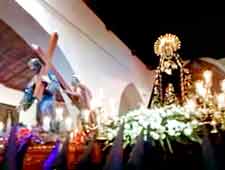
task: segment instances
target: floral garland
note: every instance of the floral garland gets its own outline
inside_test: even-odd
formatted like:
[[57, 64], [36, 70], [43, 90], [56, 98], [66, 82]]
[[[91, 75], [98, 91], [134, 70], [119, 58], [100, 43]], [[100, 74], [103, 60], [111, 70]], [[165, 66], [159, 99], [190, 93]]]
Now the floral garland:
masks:
[[[107, 139], [107, 144], [110, 144], [117, 135], [119, 129], [123, 124], [124, 128], [123, 134], [124, 146], [135, 144], [137, 138], [141, 133], [146, 141], [149, 135], [153, 140], [159, 141], [163, 147], [165, 140], [171, 152], [172, 150], [170, 143], [171, 140], [183, 143], [194, 142], [201, 143], [201, 139], [203, 132], [204, 125], [209, 124], [212, 128], [212, 132], [217, 132], [217, 129], [215, 129], [215, 124], [211, 123], [214, 121], [208, 121], [208, 118], [214, 119], [212, 116], [208, 115], [206, 119], [202, 119], [202, 115], [208, 113], [212, 108], [210, 107], [206, 109], [198, 108], [194, 109], [190, 109], [189, 107], [173, 104], [160, 107], [156, 107], [151, 109], [141, 107], [135, 110], [129, 112], [125, 115], [114, 120], [108, 122], [103, 125], [105, 130], [104, 132]], [[216, 125], [220, 124], [222, 129], [224, 121], [216, 122]], [[223, 120], [225, 119], [218, 119]]]

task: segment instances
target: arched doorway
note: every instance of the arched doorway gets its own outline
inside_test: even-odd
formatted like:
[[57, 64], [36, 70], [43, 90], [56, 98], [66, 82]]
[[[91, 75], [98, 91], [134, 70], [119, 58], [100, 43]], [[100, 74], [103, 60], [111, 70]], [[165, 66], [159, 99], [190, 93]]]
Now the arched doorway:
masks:
[[192, 80], [195, 81], [201, 79], [203, 79], [202, 75], [205, 70], [211, 70], [213, 74], [213, 91], [217, 93], [220, 92], [220, 84], [219, 82], [224, 79], [225, 79], [225, 70], [223, 66], [217, 60], [210, 58], [199, 58], [201, 59], [197, 59], [189, 61], [187, 63], [185, 66], [189, 69], [192, 75]]

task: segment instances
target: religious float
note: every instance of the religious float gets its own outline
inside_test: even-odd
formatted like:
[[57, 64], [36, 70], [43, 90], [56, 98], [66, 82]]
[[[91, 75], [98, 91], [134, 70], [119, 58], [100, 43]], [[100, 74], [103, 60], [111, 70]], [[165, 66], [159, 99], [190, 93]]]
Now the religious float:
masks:
[[[211, 70], [205, 70], [202, 75], [201, 79], [195, 82], [192, 82], [192, 78], [189, 70], [185, 67], [183, 62], [176, 52], [180, 47], [180, 41], [177, 36], [170, 34], [159, 37], [154, 46], [155, 52], [160, 58], [160, 64], [156, 71], [155, 83], [152, 96], [149, 104], [149, 108], [141, 107], [135, 110], [130, 111], [123, 116], [114, 121], [110, 122], [117, 128], [123, 124], [126, 128], [135, 130], [132, 132], [127, 131], [128, 135], [132, 142], [143, 130], [144, 134], [150, 133], [154, 139], [168, 139], [173, 136], [176, 137], [183, 135], [195, 141], [199, 141], [196, 132], [200, 130], [201, 126], [207, 124], [213, 127], [212, 132], [217, 132], [217, 130], [224, 130], [224, 113], [225, 105], [224, 101], [225, 97], [225, 80], [220, 81], [220, 93], [215, 93], [212, 82], [213, 74]], [[107, 134], [111, 136], [109, 139], [115, 138], [114, 132]], [[109, 128], [109, 130], [113, 130], [113, 128]]]
[[[29, 74], [21, 78], [26, 78], [22, 82], [22, 87], [16, 88], [20, 90], [24, 88], [24, 82], [26, 82], [24, 91], [24, 95], [19, 104], [14, 110], [19, 115], [18, 122], [11, 122], [13, 126], [18, 126], [15, 134], [10, 134], [10, 128], [4, 122], [0, 122], [0, 165], [6, 155], [7, 148], [13, 149], [12, 144], [17, 146], [29, 136], [31, 136], [28, 149], [25, 156], [23, 169], [28, 170], [42, 169], [43, 163], [48, 157], [52, 150], [54, 149], [56, 141], [59, 140], [63, 143], [68, 140], [68, 167], [73, 166], [85, 149], [87, 143], [91, 136], [92, 131], [82, 131], [79, 124], [74, 130], [75, 126], [81, 122], [77, 123], [76, 120], [76, 114], [78, 114], [78, 110], [72, 104], [72, 100], [78, 100], [79, 96], [74, 97], [70, 94], [66, 93], [72, 91], [71, 86], [66, 83], [63, 78], [51, 62], [55, 48], [56, 48], [58, 37], [57, 33], [53, 33], [50, 37], [49, 43], [49, 47], [46, 54], [39, 46], [33, 45], [31, 49], [19, 36], [15, 34], [11, 28], [6, 25], [7, 30], [11, 33], [10, 36], [14, 36], [15, 43], [13, 44], [25, 49], [25, 52], [21, 50], [25, 56], [22, 63], [19, 63], [26, 71], [29, 70]], [[16, 135], [14, 144], [8, 142]], [[5, 84], [11, 88], [13, 82], [10, 84]], [[11, 57], [7, 62], [12, 63]], [[13, 66], [17, 66], [18, 62], [13, 64]], [[83, 124], [83, 129], [87, 126]], [[79, 82], [75, 82], [76, 86]]]
[[[223, 153], [225, 124], [225, 79], [218, 82], [220, 87], [219, 92], [215, 90], [213, 82], [213, 72], [210, 70], [203, 70], [197, 80], [193, 81], [192, 75], [198, 74], [190, 71], [187, 64], [184, 63], [177, 52], [181, 46], [181, 42], [177, 36], [170, 34], [166, 34], [159, 37], [154, 46], [155, 54], [161, 58], [156, 73], [154, 88], [149, 104], [149, 108], [142, 106], [127, 113], [122, 116], [103, 124], [104, 128], [104, 134], [106, 138], [106, 144], [110, 145], [122, 135], [123, 148], [133, 148], [129, 156], [129, 160], [135, 164], [133, 168], [140, 165], [141, 159], [147, 155], [149, 163], [142, 166], [142, 168], [146, 167], [160, 169], [172, 168], [179, 169], [180, 165], [177, 161], [185, 163], [186, 169], [206, 169], [207, 167], [214, 168], [223, 168]], [[146, 142], [152, 148], [145, 152]], [[152, 160], [152, 166], [149, 165]], [[137, 159], [138, 156], [142, 158]], [[136, 156], [131, 156], [136, 154]]]
[[[218, 144], [222, 146], [225, 128], [225, 80], [221, 80], [220, 85], [220, 92], [215, 92], [213, 86], [213, 73], [209, 70], [204, 70], [199, 80], [193, 83], [192, 74], [179, 55], [178, 51], [181, 47], [181, 42], [177, 36], [170, 34], [166, 34], [159, 37], [154, 46], [155, 54], [161, 58], [157, 69], [153, 91], [148, 108], [143, 106], [117, 117], [110, 119], [105, 117], [104, 109], [99, 107], [92, 111], [92, 116], [87, 119], [91, 122], [82, 122], [79, 128], [72, 127], [73, 121], [71, 118], [65, 119], [64, 126], [64, 130], [60, 131], [58, 124], [52, 128], [50, 119], [45, 116], [38, 127], [33, 127], [29, 125], [20, 127], [17, 133], [17, 137], [18, 141], [23, 138], [32, 134], [31, 142], [24, 159], [24, 170], [34, 169], [42, 169], [44, 161], [56, 146], [57, 139], [67, 143], [66, 147], [67, 163], [68, 169], [74, 169], [89, 151], [93, 165], [103, 166], [107, 167], [107, 158], [112, 159], [113, 151], [119, 155], [113, 155], [119, 159], [118, 164], [127, 161], [126, 165], [136, 157], [133, 163], [141, 162], [141, 157], [146, 158], [142, 161], [152, 161], [151, 166], [147, 165], [141, 165], [146, 168], [152, 166], [158, 169], [167, 169], [164, 167], [176, 167], [177, 160], [183, 161], [188, 164], [186, 169], [204, 169], [203, 161], [201, 156], [199, 156], [199, 152], [207, 152], [206, 156], [211, 157], [208, 153], [209, 145]], [[61, 96], [66, 104], [72, 99], [72, 93], [64, 93], [65, 90], [71, 90], [57, 71], [52, 65], [50, 61], [57, 41], [57, 34], [53, 34], [51, 38], [48, 53], [45, 55], [40, 48], [35, 48], [39, 57], [44, 61], [45, 65], [40, 71], [37, 77], [37, 81], [34, 89], [32, 95], [40, 101], [45, 94], [46, 82], [43, 83], [43, 75], [46, 75], [50, 69], [59, 81]], [[0, 139], [0, 153], [4, 154], [4, 150], [7, 146], [8, 136], [2, 136]], [[74, 111], [70, 106], [66, 106], [67, 110], [70, 114]], [[92, 147], [92, 151], [90, 151], [90, 143]], [[117, 150], [112, 148], [117, 146]], [[48, 82], [48, 78], [44, 80]]]

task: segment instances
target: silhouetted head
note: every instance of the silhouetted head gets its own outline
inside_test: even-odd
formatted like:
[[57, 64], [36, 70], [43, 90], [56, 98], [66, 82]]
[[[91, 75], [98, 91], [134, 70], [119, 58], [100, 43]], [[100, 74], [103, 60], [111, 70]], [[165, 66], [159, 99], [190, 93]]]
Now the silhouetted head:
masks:
[[75, 75], [77, 74], [73, 74], [72, 76], [72, 80], [71, 83], [73, 87], [75, 87], [80, 84], [80, 82], [77, 76]]
[[40, 72], [41, 68], [42, 68], [43, 64], [40, 59], [36, 58], [33, 58], [29, 60], [28, 65], [31, 70], [37, 73]]

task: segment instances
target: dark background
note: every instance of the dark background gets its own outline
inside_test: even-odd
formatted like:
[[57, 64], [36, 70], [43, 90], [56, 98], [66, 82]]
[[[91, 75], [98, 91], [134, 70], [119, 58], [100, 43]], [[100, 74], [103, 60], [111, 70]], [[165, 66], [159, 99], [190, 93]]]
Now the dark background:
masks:
[[206, 8], [196, 4], [191, 5], [183, 3], [176, 6], [169, 1], [166, 5], [164, 1], [155, 2], [132, 0], [128, 1], [124, 0], [84, 0], [87, 4], [103, 22], [108, 30], [114, 32], [131, 50], [132, 54], [138, 57], [151, 69], [156, 67], [158, 62], [158, 57], [154, 54], [153, 45], [156, 39], [161, 35], [167, 33], [171, 33], [175, 34], [180, 38], [182, 45], [180, 52], [179, 52], [184, 59], [188, 59], [202, 57], [224, 58], [225, 54], [225, 27], [223, 23], [225, 20], [225, 16], [221, 15], [204, 14], [208, 11], [212, 12], [212, 10], [199, 11]]

